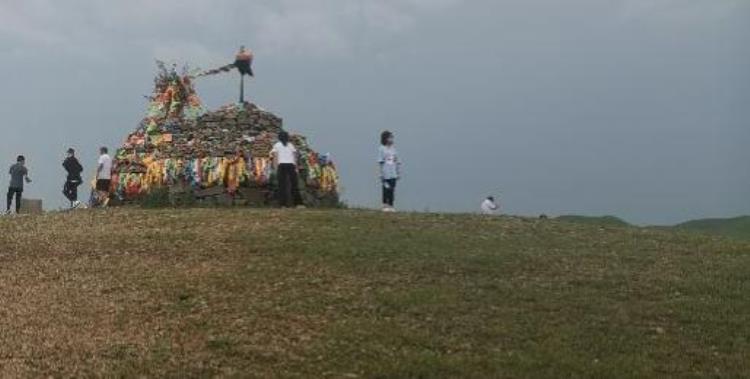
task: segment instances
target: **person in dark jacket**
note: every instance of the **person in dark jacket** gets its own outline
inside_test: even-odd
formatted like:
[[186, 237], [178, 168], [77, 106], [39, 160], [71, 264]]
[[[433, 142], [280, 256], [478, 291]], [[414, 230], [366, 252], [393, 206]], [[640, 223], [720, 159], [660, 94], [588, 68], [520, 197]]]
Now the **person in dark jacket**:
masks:
[[75, 208], [81, 204], [78, 200], [78, 188], [82, 183], [81, 173], [83, 172], [83, 167], [75, 156], [75, 150], [71, 148], [67, 150], [67, 156], [62, 165], [67, 173], [66, 183], [64, 184], [63, 193], [70, 202], [70, 207]]

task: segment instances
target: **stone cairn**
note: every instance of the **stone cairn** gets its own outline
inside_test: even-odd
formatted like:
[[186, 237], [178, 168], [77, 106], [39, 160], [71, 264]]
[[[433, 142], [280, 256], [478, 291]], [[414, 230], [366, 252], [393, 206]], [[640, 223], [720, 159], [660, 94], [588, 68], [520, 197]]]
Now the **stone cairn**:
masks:
[[[194, 88], [191, 76], [186, 68], [179, 75], [175, 67], [168, 68], [161, 62], [146, 115], [134, 132], [130, 133], [116, 154], [111, 192], [112, 204], [136, 203], [147, 199], [157, 191], [168, 192], [171, 202], [198, 202], [214, 204], [267, 206], [275, 203], [276, 182], [269, 154], [283, 125], [281, 118], [249, 102], [226, 105], [215, 111], [205, 110]], [[292, 134], [290, 139], [300, 152], [300, 190], [306, 206], [338, 206], [338, 178], [334, 164], [328, 155], [321, 155], [310, 148], [304, 136]]]

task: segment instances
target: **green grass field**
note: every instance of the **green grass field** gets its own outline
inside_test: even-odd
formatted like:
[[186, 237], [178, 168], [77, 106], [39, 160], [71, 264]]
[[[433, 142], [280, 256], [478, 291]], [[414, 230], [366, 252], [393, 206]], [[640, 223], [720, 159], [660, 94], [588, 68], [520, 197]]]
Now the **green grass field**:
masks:
[[708, 376], [741, 377], [750, 372], [750, 243], [691, 233], [518, 218], [422, 214], [384, 214], [362, 211], [207, 210], [150, 210], [120, 209], [0, 219], [0, 289], [2, 329], [0, 372], [5, 376], [245, 377], [420, 378], [701, 377]]

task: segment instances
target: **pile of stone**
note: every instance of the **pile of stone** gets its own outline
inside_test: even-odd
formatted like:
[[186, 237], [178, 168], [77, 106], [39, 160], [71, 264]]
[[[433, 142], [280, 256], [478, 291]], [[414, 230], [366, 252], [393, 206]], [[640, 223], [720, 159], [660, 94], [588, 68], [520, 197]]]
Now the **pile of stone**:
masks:
[[251, 103], [225, 105], [217, 111], [205, 113], [194, 120], [188, 120], [172, 126], [167, 130], [160, 130], [161, 137], [151, 138], [156, 141], [165, 142], [159, 144], [159, 151], [166, 156], [178, 157], [203, 157], [208, 156], [223, 157], [229, 152], [233, 153], [240, 149], [250, 149], [258, 156], [268, 153], [273, 145], [266, 144], [262, 146], [254, 141], [259, 135], [270, 134], [277, 135], [282, 129], [282, 119], [271, 113], [263, 110]]
[[[180, 74], [162, 64], [155, 81], [155, 87], [146, 116], [135, 131], [129, 135], [117, 153], [113, 173], [112, 193], [115, 203], [136, 202], [145, 198], [154, 191], [168, 189], [174, 192], [187, 193], [199, 200], [220, 198], [233, 203], [251, 203], [257, 205], [274, 204], [275, 177], [269, 155], [283, 124], [281, 118], [251, 103], [231, 104], [209, 112], [205, 111], [196, 93], [187, 70]], [[302, 196], [307, 206], [334, 205], [338, 203], [338, 179], [335, 167], [329, 156], [319, 154], [310, 148], [305, 137], [292, 134], [292, 141], [301, 153], [300, 172]]]

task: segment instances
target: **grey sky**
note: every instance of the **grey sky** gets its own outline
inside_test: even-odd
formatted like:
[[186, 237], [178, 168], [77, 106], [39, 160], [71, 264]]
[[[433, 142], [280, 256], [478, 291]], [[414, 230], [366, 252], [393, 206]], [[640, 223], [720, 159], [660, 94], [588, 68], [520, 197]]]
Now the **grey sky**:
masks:
[[[4, 134], [0, 142], [0, 156], [9, 167], [17, 153], [27, 154], [34, 183], [28, 187], [27, 196], [43, 197], [48, 207], [63, 204], [61, 157], [68, 145], [79, 149], [86, 170], [93, 170], [97, 145], [117, 146], [142, 117], [157, 57], [205, 68], [228, 62], [239, 43], [255, 49], [257, 78], [250, 89], [254, 101], [284, 117], [287, 128], [308, 135], [316, 149], [332, 152], [339, 164], [348, 203], [376, 207], [379, 201], [374, 162], [379, 130], [393, 129], [407, 168], [396, 197], [400, 208], [474, 212], [485, 195], [499, 193], [505, 211], [521, 214], [615, 214], [638, 223], [668, 223], [699, 217], [750, 214], [750, 8], [745, 0], [364, 0], [200, 1], [196, 0], [64, 1], [40, 0], [20, 1], [0, 0], [0, 109]], [[212, 108], [235, 100], [236, 76], [204, 78], [198, 85], [204, 101]]]

